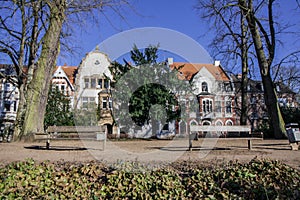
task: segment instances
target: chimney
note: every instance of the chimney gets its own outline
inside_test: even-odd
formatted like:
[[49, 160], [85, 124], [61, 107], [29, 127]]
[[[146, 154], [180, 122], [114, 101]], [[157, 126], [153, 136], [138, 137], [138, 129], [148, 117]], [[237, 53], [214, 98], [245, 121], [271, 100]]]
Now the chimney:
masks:
[[167, 57], [167, 61], [169, 65], [173, 65], [173, 58], [169, 57], [168, 59]]
[[216, 67], [220, 66], [220, 61], [218, 60], [217, 59], [214, 63], [214, 64]]

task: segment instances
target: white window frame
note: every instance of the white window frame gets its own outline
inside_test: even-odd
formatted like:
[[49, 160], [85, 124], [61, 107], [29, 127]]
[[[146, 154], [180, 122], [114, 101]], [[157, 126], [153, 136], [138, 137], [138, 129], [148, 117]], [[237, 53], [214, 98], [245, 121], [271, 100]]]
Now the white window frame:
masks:
[[204, 81], [201, 83], [201, 91], [204, 92], [208, 92], [209, 91], [208, 88], [208, 83]]
[[102, 109], [108, 109], [108, 97], [102, 97]]

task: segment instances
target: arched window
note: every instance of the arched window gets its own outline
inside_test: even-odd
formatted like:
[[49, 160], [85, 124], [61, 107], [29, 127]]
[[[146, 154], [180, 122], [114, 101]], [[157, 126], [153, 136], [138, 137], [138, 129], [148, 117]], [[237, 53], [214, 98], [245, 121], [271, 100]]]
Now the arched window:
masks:
[[207, 121], [203, 121], [202, 124], [204, 126], [210, 126], [211, 124], [211, 122]]
[[218, 126], [223, 126], [223, 123], [221, 121], [217, 121], [216, 124]]
[[208, 84], [206, 82], [202, 82], [202, 92], [208, 92]]
[[179, 124], [179, 134], [183, 135], [187, 134], [187, 126], [186, 122], [182, 121], [180, 121]]
[[191, 120], [190, 123], [190, 125], [198, 125], [198, 124], [196, 120]]
[[227, 120], [226, 123], [227, 126], [232, 126], [233, 124], [234, 123], [230, 120]]

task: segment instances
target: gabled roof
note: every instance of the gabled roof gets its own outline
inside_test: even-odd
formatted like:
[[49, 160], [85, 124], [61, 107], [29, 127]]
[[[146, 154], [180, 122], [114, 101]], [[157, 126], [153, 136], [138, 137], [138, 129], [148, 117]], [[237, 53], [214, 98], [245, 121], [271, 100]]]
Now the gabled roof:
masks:
[[77, 70], [77, 66], [69, 66], [65, 65], [63, 66], [57, 66], [54, 71], [54, 72], [60, 67], [62, 67], [61, 68], [64, 72], [68, 78], [71, 84], [74, 85], [75, 81], [75, 74]]
[[284, 93], [295, 94], [297, 94], [293, 91], [286, 85], [281, 81], [279, 81], [275, 83], [276, 89], [278, 94], [279, 93]]
[[[53, 72], [53, 76], [59, 67], [60, 67], [64, 72], [67, 77], [68, 77], [70, 84], [74, 85], [76, 70], [77, 72], [77, 66], [68, 66], [65, 64], [64, 66], [56, 66]], [[14, 68], [12, 64], [0, 64], [0, 70], [3, 74], [12, 76], [16, 76], [15, 68]], [[28, 70], [27, 66], [24, 66], [23, 71], [24, 75], [26, 76], [28, 72]]]
[[183, 78], [183, 79], [190, 80], [192, 79], [194, 75], [198, 73], [202, 68], [206, 68], [218, 81], [229, 81], [230, 79], [220, 65], [218, 66], [217, 66], [213, 64], [209, 64], [193, 63], [177, 62], [172, 63], [174, 64], [170, 64], [170, 68], [172, 69], [176, 68], [182, 74]]

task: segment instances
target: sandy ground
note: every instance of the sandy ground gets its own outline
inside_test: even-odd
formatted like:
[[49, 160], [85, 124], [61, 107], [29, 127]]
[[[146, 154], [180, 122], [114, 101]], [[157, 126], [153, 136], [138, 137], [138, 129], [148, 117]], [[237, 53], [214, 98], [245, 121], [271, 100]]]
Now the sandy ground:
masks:
[[188, 139], [177, 139], [173, 140], [138, 140], [116, 141], [107, 141], [105, 150], [102, 149], [102, 142], [90, 141], [52, 141], [50, 149], [46, 150], [44, 142], [22, 143], [24, 142], [0, 143], [0, 159], [1, 165], [15, 161], [19, 161], [31, 158], [37, 161], [43, 161], [47, 160], [54, 161], [58, 161], [62, 160], [67, 161], [85, 162], [95, 160], [107, 162], [137, 161], [149, 163], [158, 162], [171, 162], [179, 160], [191, 160], [208, 164], [218, 164], [232, 160], [238, 160], [242, 162], [249, 161], [255, 157], [279, 160], [291, 166], [300, 170], [300, 150], [296, 151], [292, 151], [290, 146], [287, 140], [256, 140], [252, 141], [253, 145], [252, 151], [247, 149], [247, 140], [235, 139], [237, 140], [227, 139], [201, 139], [198, 141], [193, 141], [193, 151], [188, 151]]

